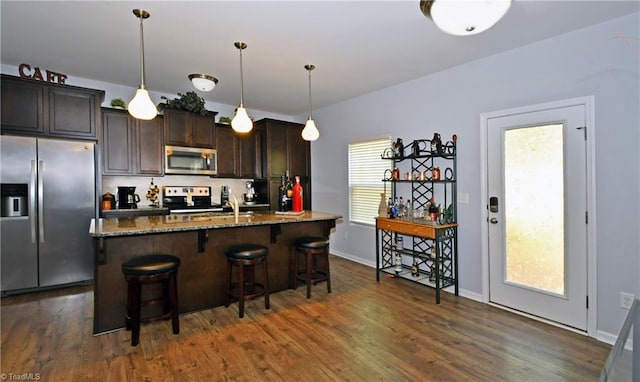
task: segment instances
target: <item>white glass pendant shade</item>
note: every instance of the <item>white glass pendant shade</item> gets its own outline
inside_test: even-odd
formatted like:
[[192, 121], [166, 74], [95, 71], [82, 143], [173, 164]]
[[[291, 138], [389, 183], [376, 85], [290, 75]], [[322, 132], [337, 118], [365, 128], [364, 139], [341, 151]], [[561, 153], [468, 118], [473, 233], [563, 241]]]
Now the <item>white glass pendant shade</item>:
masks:
[[208, 92], [213, 90], [218, 82], [216, 78], [212, 76], [204, 74], [190, 74], [188, 77], [192, 83], [195, 88], [201, 91]]
[[127, 108], [130, 114], [134, 117], [138, 119], [147, 120], [151, 120], [156, 117], [157, 113], [157, 109], [150, 97], [149, 93], [146, 89], [141, 87], [142, 88], [138, 88], [134, 97], [129, 103]]
[[249, 117], [246, 110], [243, 106], [239, 106], [236, 111], [235, 115], [231, 121], [231, 125], [233, 130], [239, 133], [246, 133], [252, 130], [253, 124], [252, 120]]
[[498, 22], [507, 12], [511, 4], [511, 0], [433, 0], [421, 2], [421, 8], [424, 14], [431, 18], [438, 28], [445, 32], [453, 35], [464, 36], [477, 34], [486, 31]]
[[306, 123], [305, 126], [302, 131], [301, 135], [304, 140], [310, 141], [314, 141], [318, 139], [319, 137], [319, 131], [316, 126], [315, 121], [311, 118], [309, 118]]

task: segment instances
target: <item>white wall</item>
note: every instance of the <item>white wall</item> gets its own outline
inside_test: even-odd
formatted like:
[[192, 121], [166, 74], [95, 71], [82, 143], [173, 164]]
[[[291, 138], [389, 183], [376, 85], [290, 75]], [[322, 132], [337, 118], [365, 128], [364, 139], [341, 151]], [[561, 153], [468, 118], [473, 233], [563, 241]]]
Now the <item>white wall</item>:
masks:
[[[640, 295], [639, 190], [640, 167], [639, 52], [637, 39], [640, 28], [639, 14], [635, 14], [473, 62], [314, 111], [314, 116], [321, 131], [321, 138], [312, 144], [313, 209], [341, 214], [344, 218], [332, 238], [332, 251], [367, 264], [375, 264], [374, 228], [348, 224], [347, 149], [349, 141], [386, 135], [403, 138], [406, 143], [418, 138], [430, 138], [436, 131], [449, 140], [452, 134], [458, 134], [458, 192], [470, 193], [470, 204], [459, 204], [459, 268], [460, 288], [468, 295], [482, 296], [481, 226], [486, 223], [483, 208], [486, 202], [479, 199], [481, 183], [480, 162], [480, 113], [570, 98], [595, 95], [597, 229], [597, 328], [599, 332], [616, 335], [627, 312], [618, 307], [620, 290]], [[631, 40], [613, 39], [616, 35], [630, 36]], [[544, 195], [540, 195], [540, 208], [544, 208]]]

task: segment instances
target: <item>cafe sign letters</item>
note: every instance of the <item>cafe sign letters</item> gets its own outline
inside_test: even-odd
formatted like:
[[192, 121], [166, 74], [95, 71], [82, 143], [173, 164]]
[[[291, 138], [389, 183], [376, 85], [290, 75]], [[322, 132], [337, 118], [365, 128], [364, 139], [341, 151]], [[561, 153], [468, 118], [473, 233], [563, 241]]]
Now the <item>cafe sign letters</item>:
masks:
[[65, 74], [51, 71], [46, 69], [42, 71], [38, 66], [32, 69], [30, 65], [25, 63], [21, 63], [18, 68], [20, 77], [30, 79], [49, 82], [61, 84], [65, 84], [65, 80], [69, 77]]

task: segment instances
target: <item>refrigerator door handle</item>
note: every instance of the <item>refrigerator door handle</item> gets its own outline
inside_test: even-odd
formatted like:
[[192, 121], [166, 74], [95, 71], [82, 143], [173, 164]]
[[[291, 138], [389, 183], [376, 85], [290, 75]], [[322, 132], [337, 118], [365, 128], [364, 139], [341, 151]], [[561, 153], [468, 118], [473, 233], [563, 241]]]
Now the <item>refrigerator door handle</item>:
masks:
[[37, 173], [38, 177], [38, 213], [39, 239], [40, 243], [45, 243], [44, 230], [44, 203], [43, 199], [44, 193], [43, 176], [43, 172], [44, 164], [42, 160], [38, 160], [38, 169]]
[[31, 159], [31, 175], [29, 189], [29, 200], [28, 204], [31, 236], [31, 242], [34, 243], [36, 242], [36, 197], [37, 175], [36, 161]]

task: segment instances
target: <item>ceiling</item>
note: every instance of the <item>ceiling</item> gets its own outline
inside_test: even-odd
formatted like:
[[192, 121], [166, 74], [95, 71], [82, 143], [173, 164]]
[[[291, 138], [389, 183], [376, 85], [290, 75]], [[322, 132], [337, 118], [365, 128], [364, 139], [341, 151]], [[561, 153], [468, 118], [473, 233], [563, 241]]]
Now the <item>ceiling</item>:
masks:
[[640, 11], [640, 1], [515, 1], [505, 17], [490, 30], [473, 36], [459, 37], [444, 34], [419, 10], [419, 1], [204, 1], [194, 2], [172, 1], [105, 1], [101, 2], [51, 1], [46, 2], [1, 0], [1, 64], [16, 66], [23, 63], [78, 77], [137, 87], [140, 81], [139, 20], [132, 13], [133, 8], [145, 8], [152, 16], [144, 21], [146, 85], [152, 91], [173, 94], [194, 90], [186, 76], [191, 73], [211, 74], [220, 80], [213, 92], [199, 94], [208, 101], [237, 106], [240, 98], [239, 53], [232, 43], [243, 40], [249, 46], [243, 53], [244, 79], [244, 103], [248, 110], [255, 109], [286, 115], [298, 115], [308, 113], [308, 75], [303, 65], [312, 63], [317, 67], [312, 73], [313, 105], [315, 109], [490, 55], [635, 12]]

